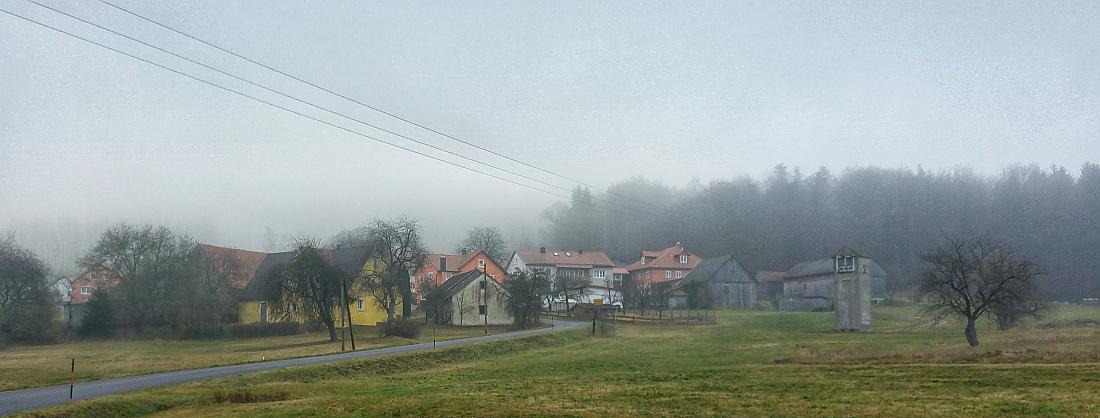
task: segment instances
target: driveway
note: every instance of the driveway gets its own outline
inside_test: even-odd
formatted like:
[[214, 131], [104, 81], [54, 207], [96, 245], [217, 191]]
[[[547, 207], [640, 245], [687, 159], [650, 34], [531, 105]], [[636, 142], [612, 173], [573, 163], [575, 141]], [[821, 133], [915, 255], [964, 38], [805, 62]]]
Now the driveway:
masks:
[[[292, 367], [312, 365], [433, 349], [433, 343], [423, 343], [310, 357], [287, 359], [245, 364], [165, 372], [76, 383], [72, 400], [81, 400], [169, 385], [221, 377]], [[0, 392], [0, 416], [30, 409], [63, 404], [69, 402], [69, 385], [52, 386]], [[436, 347], [443, 348], [481, 342], [504, 340], [585, 327], [585, 322], [552, 321], [555, 327], [526, 330], [437, 342]]]

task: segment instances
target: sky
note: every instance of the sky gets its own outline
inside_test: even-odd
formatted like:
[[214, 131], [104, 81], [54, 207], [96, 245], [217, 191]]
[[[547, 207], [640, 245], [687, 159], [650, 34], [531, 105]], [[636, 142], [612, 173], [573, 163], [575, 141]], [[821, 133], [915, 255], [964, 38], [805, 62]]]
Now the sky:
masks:
[[[674, 186], [747, 175], [762, 178], [776, 163], [811, 171], [824, 165], [836, 172], [852, 166], [951, 168], [964, 165], [991, 176], [1012, 163], [1060, 164], [1073, 170], [1100, 156], [1100, 3], [1092, 1], [900, 2], [715, 1], [711, 2], [576, 1], [260, 2], [111, 0], [138, 13], [370, 105], [518, 160], [601, 188], [637, 174]], [[449, 251], [470, 225], [496, 225], [515, 238], [536, 243], [539, 212], [560, 198], [401, 150], [218, 89], [0, 13], [0, 231], [53, 222], [155, 222], [181, 226], [204, 242], [259, 249], [267, 229], [286, 235], [324, 237], [378, 217], [411, 216], [422, 220], [430, 246]], [[94, 1], [35, 0], [293, 96], [416, 139], [569, 190], [575, 183], [480, 151], [311, 88]], [[212, 72], [21, 0], [0, 0], [1, 8], [292, 109], [409, 148], [561, 194], [566, 192], [458, 159]]]

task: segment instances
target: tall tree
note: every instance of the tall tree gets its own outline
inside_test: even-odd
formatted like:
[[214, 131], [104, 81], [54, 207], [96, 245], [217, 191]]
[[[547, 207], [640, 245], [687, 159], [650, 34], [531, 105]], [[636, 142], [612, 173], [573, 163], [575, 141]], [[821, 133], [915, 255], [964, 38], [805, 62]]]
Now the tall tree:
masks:
[[41, 342], [55, 338], [57, 329], [54, 296], [49, 286], [47, 266], [30, 250], [25, 249], [6, 239], [0, 239], [0, 336], [12, 341], [31, 342]]
[[170, 301], [175, 284], [186, 279], [190, 257], [195, 249], [195, 243], [189, 238], [175, 233], [166, 227], [149, 225], [133, 226], [124, 223], [106, 230], [96, 244], [79, 262], [86, 269], [101, 267], [109, 271], [110, 276], [118, 279], [118, 287], [112, 293], [119, 297], [120, 303], [114, 307], [116, 314], [120, 316], [123, 324], [135, 327], [139, 331], [148, 325], [174, 325], [175, 318]]
[[271, 306], [274, 315], [285, 320], [302, 320], [303, 322], [323, 324], [329, 332], [330, 341], [337, 342], [335, 316], [342, 305], [341, 301], [346, 299], [342, 289], [343, 272], [332, 263], [327, 253], [312, 240], [302, 239], [297, 242], [292, 262], [272, 272], [273, 276], [265, 281], [270, 284], [265, 291], [267, 299], [274, 302]]
[[512, 316], [516, 326], [520, 328], [527, 328], [538, 322], [539, 316], [542, 309], [542, 298], [550, 289], [550, 280], [547, 273], [543, 270], [532, 270], [528, 269], [508, 276], [502, 285], [505, 304]]
[[927, 252], [923, 257], [929, 266], [920, 281], [920, 292], [927, 307], [926, 312], [937, 318], [952, 316], [962, 317], [966, 321], [965, 336], [970, 346], [977, 346], [979, 342], [975, 325], [982, 316], [999, 309], [1006, 312], [1033, 304], [1038, 273], [1032, 264], [1006, 245], [987, 239], [978, 239], [959, 236], [950, 239], [944, 246]]
[[492, 259], [498, 262], [505, 257], [505, 242], [502, 234], [498, 228], [490, 226], [481, 227], [480, 226], [472, 228], [468, 231], [466, 237], [460, 244], [458, 251], [483, 251]]
[[371, 269], [359, 281], [375, 298], [380, 307], [387, 312], [387, 320], [392, 321], [395, 317], [396, 304], [401, 301], [403, 317], [409, 318], [412, 306], [414, 302], [409, 275], [423, 264], [426, 256], [427, 250], [422, 240], [420, 227], [417, 220], [402, 217], [389, 221], [377, 219], [359, 230], [365, 232], [366, 241], [379, 257], [380, 264]]

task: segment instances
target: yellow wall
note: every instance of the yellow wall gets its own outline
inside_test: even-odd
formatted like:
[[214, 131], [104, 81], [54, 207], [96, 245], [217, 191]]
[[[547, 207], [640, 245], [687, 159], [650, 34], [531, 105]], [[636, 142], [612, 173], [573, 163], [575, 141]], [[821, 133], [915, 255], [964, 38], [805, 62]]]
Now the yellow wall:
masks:
[[[363, 300], [363, 311], [358, 310], [357, 301], [352, 300], [349, 306], [353, 324], [360, 325], [374, 325], [378, 322], [382, 322], [386, 320], [386, 312], [378, 307], [373, 297], [365, 293], [361, 293], [358, 297]], [[260, 301], [240, 301], [238, 305], [239, 307], [239, 319], [241, 324], [249, 324], [259, 322], [260, 317], [259, 310]], [[399, 302], [395, 309], [396, 316], [400, 316], [402, 307]], [[268, 306], [268, 322], [276, 322]], [[340, 315], [336, 314], [337, 321], [339, 321]]]

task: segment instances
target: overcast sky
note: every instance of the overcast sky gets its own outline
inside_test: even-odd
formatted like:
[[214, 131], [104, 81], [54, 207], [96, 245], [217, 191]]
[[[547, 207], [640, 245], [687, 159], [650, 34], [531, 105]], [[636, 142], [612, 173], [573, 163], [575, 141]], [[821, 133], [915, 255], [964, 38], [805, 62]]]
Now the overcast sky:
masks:
[[[949, 168], [964, 164], [989, 175], [1014, 162], [1064, 165], [1073, 170], [1100, 155], [1100, 2], [777, 2], [526, 1], [522, 2], [170, 2], [117, 0], [122, 6], [380, 108], [535, 165], [601, 186], [638, 174], [673, 185], [746, 175], [761, 177], [777, 162], [811, 171], [824, 164], [836, 171], [852, 166]], [[468, 225], [496, 223], [508, 231], [522, 231], [556, 198], [411, 154], [219, 90], [0, 13], [0, 229], [50, 219], [152, 221], [196, 226], [200, 240], [257, 249], [266, 226], [283, 233], [324, 236], [373, 218], [406, 214], [423, 219], [432, 246], [447, 250]], [[569, 188], [571, 183], [489, 156], [296, 83], [95, 2], [40, 0], [52, 6], [302, 98], [431, 143]], [[0, 0], [0, 7], [372, 135], [418, 149], [422, 147], [250, 87], [19, 0]]]

